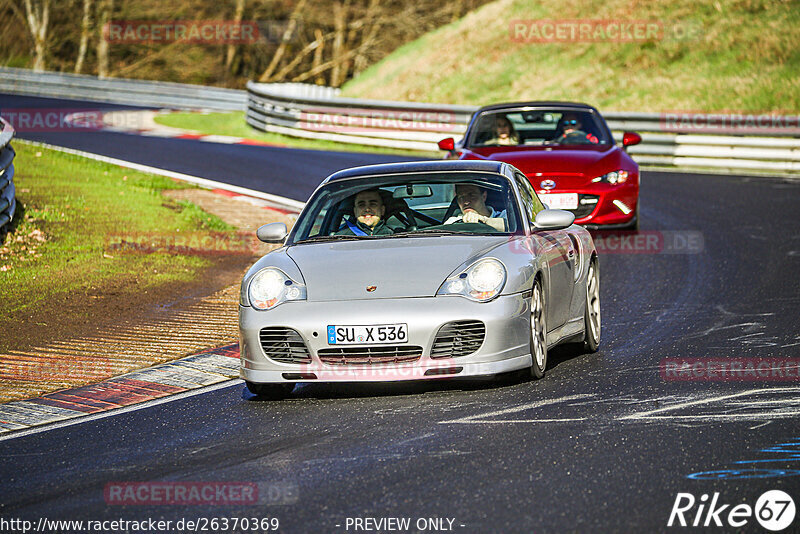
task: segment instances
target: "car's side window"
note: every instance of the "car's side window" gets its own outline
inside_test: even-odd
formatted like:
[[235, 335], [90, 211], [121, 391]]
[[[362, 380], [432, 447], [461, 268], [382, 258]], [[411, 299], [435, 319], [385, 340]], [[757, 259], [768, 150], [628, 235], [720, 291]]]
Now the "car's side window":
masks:
[[526, 177], [519, 173], [515, 173], [515, 177], [518, 185], [524, 206], [524, 208], [530, 224], [533, 225], [537, 213], [545, 209], [544, 207], [536, 195], [530, 183]]

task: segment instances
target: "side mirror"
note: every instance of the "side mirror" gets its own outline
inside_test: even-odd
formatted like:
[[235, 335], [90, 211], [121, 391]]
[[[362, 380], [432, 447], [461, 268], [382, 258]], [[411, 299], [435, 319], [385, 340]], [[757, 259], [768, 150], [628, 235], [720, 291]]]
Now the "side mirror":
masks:
[[447, 138], [438, 142], [438, 146], [440, 150], [451, 151], [455, 151], [455, 143], [454, 138]]
[[547, 209], [539, 212], [536, 216], [534, 225], [537, 229], [548, 230], [558, 230], [567, 228], [572, 225], [575, 219], [575, 215], [569, 211], [554, 209]]
[[259, 240], [266, 243], [282, 243], [288, 234], [288, 229], [285, 223], [281, 222], [277, 222], [264, 225], [258, 228], [256, 234]]
[[622, 142], [623, 147], [627, 147], [641, 143], [642, 139], [638, 133], [632, 132], [624, 132]]

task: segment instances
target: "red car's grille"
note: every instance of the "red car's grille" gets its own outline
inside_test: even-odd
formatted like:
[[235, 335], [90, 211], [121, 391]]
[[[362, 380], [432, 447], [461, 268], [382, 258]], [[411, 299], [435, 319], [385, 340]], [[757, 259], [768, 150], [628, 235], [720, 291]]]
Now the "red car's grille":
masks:
[[361, 346], [321, 349], [317, 352], [322, 363], [334, 365], [366, 365], [400, 363], [412, 362], [420, 359], [422, 354], [422, 347], [418, 346]]
[[578, 209], [570, 210], [575, 215], [576, 219], [582, 218], [588, 216], [596, 207], [599, 200], [599, 196], [595, 195], [579, 194], [578, 199]]

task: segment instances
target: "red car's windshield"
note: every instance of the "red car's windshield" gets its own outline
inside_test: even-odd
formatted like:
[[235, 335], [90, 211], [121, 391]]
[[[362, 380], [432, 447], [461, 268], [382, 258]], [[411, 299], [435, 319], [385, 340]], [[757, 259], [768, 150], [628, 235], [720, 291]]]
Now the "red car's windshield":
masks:
[[484, 112], [476, 120], [470, 130], [467, 146], [472, 147], [507, 146], [534, 146], [538, 145], [565, 146], [609, 144], [614, 141], [607, 135], [607, 129], [600, 124], [595, 114], [587, 111], [556, 109], [536, 109], [534, 110], [500, 110]]

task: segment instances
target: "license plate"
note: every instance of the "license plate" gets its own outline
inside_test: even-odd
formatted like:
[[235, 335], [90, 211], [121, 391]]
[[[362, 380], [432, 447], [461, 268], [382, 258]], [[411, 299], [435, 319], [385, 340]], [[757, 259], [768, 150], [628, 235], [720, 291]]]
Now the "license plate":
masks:
[[560, 194], [554, 193], [540, 193], [539, 196], [541, 201], [547, 204], [551, 209], [565, 209], [569, 210], [578, 208], [578, 193], [564, 193]]
[[383, 324], [381, 325], [328, 325], [327, 329], [328, 345], [334, 345], [357, 344], [395, 344], [408, 342], [407, 324]]

